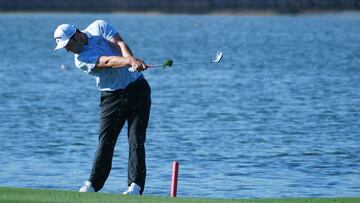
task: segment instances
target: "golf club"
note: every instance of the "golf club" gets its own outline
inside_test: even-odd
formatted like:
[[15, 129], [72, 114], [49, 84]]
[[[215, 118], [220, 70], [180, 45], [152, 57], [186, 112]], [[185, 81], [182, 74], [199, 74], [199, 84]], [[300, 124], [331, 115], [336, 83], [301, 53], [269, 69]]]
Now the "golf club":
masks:
[[[205, 61], [200, 61], [186, 62], [172, 63], [174, 62], [170, 59], [166, 60], [164, 63], [160, 64], [147, 64], [145, 65], [149, 68], [160, 67], [167, 68], [165, 67], [170, 67], [174, 65], [181, 65], [196, 64], [213, 63], [219, 63], [223, 57], [223, 52], [221, 51], [217, 51], [217, 52], [214, 59], [209, 60]], [[128, 70], [131, 72], [137, 71], [132, 67], [131, 66]]]

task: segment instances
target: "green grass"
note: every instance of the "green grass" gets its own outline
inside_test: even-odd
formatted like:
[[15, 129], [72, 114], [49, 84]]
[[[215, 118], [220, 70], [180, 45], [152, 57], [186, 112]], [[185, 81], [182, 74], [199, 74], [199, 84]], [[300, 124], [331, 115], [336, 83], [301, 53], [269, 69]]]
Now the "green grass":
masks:
[[318, 198], [280, 199], [211, 199], [189, 198], [183, 198], [179, 197], [175, 198], [155, 196], [127, 196], [118, 194], [96, 193], [81, 193], [68, 191], [48, 190], [25, 189], [13, 188], [0, 188], [0, 203], [122, 203], [164, 203], [168, 202], [181, 203], [243, 203], [360, 203], [360, 198]]

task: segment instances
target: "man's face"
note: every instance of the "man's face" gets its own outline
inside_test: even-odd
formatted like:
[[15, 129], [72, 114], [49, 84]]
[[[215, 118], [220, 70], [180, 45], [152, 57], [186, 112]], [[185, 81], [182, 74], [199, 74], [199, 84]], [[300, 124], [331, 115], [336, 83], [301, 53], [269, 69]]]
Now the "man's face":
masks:
[[66, 46], [65, 47], [66, 51], [71, 52], [75, 54], [81, 53], [80, 52], [82, 48], [82, 45], [80, 41], [75, 38], [77, 34], [76, 32], [70, 39]]

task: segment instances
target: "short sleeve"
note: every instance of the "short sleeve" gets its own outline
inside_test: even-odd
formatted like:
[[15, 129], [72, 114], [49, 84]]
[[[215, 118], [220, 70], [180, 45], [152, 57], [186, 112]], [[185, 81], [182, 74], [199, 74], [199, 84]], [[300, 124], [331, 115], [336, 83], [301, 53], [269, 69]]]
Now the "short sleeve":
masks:
[[88, 29], [90, 29], [94, 32], [101, 36], [107, 40], [109, 40], [111, 39], [118, 33], [116, 29], [111, 25], [106, 22], [107, 21], [101, 20], [96, 20], [90, 25]]
[[75, 58], [75, 63], [76, 67], [77, 67], [82, 70], [88, 74], [93, 75], [94, 73], [97, 62], [100, 56], [96, 54], [92, 55], [80, 55], [82, 56], [76, 55]]

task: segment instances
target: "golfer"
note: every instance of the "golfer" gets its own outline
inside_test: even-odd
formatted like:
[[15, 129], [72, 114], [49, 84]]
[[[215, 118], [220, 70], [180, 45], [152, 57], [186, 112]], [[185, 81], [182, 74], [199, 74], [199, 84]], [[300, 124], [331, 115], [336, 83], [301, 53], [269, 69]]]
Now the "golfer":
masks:
[[[69, 52], [74, 53], [75, 65], [79, 68], [95, 78], [97, 86], [101, 93], [100, 102], [100, 114], [99, 141], [96, 152], [90, 177], [80, 189], [80, 192], [97, 192], [102, 188], [109, 175], [112, 165], [112, 161], [115, 145], [120, 132], [126, 120], [128, 124], [128, 139], [129, 149], [128, 172], [128, 189], [122, 194], [141, 195], [144, 190], [146, 173], [145, 156], [145, 149], [144, 145], [146, 137], [146, 131], [149, 118], [151, 102], [151, 91], [147, 82], [141, 72], [147, 68], [143, 61], [133, 56], [132, 52], [120, 35], [111, 25], [102, 20], [96, 20], [88, 26], [85, 30], [81, 31], [73, 25], [67, 24], [58, 25], [54, 33], [54, 37], [57, 44], [55, 50], [64, 48]], [[136, 70], [135, 72], [129, 72], [129, 66]]]

